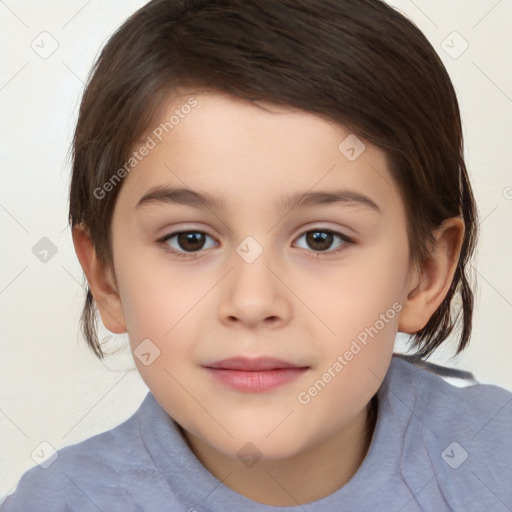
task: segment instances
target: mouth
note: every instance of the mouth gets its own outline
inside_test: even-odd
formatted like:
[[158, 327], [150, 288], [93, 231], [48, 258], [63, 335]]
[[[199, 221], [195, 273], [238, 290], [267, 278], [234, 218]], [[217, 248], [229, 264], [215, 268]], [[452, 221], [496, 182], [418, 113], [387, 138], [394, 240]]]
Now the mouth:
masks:
[[204, 365], [205, 370], [209, 373], [214, 380], [229, 388], [242, 392], [255, 393], [271, 390], [289, 383], [295, 380], [305, 373], [310, 368], [307, 366], [303, 366], [274, 358], [262, 357], [252, 359], [244, 357], [235, 357]]

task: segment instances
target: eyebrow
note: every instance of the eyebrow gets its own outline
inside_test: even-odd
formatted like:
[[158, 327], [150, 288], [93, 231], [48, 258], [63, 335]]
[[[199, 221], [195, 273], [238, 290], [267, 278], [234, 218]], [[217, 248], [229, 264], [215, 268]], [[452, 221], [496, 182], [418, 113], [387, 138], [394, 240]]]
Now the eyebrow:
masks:
[[[362, 206], [382, 214], [381, 208], [369, 197], [357, 191], [342, 189], [344, 190], [307, 192], [298, 192], [282, 197], [278, 204], [279, 208], [284, 211], [319, 206], [335, 204], [344, 204], [348, 206]], [[155, 203], [188, 205], [192, 207], [223, 210], [229, 208], [229, 202], [224, 198], [186, 188], [159, 186], [151, 188], [138, 202], [136, 208]]]

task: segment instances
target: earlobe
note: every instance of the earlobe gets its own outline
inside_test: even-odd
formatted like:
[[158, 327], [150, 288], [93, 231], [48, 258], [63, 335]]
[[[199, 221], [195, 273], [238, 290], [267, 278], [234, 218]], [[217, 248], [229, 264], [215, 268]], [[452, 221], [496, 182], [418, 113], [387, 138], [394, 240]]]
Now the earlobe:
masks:
[[435, 239], [431, 249], [430, 257], [420, 270], [415, 273], [408, 283], [407, 294], [400, 316], [398, 327], [398, 331], [411, 334], [419, 331], [426, 325], [444, 299], [451, 285], [458, 263], [464, 235], [464, 222], [459, 216], [444, 221], [436, 232]]
[[97, 305], [103, 323], [108, 330], [114, 333], [121, 334], [126, 332], [126, 327], [122, 304], [114, 283], [112, 272], [99, 260], [95, 249], [84, 227], [80, 226], [75, 226], [72, 232], [72, 236], [75, 249], [77, 256], [88, 281], [89, 287]]

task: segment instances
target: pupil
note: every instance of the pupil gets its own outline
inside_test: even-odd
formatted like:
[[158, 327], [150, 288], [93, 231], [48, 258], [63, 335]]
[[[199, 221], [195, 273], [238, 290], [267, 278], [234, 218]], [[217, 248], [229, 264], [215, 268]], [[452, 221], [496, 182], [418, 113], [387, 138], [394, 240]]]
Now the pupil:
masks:
[[202, 233], [194, 232], [188, 233], [182, 233], [178, 235], [178, 242], [181, 248], [185, 250], [189, 249], [193, 250], [202, 248], [204, 244], [204, 236]]
[[[308, 233], [307, 237], [308, 239], [308, 243], [318, 250], [322, 251], [327, 249], [331, 246], [332, 242], [332, 234], [327, 232], [311, 231], [313, 232]], [[315, 243], [317, 246], [315, 247]]]

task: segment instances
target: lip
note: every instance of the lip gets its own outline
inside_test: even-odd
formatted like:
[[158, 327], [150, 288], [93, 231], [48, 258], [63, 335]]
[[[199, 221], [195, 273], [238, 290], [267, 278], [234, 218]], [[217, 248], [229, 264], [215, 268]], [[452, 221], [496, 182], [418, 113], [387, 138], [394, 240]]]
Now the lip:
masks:
[[289, 383], [297, 379], [307, 371], [309, 367], [297, 365], [283, 360], [266, 357], [251, 358], [241, 357], [235, 357], [204, 365], [204, 367], [216, 381], [232, 389], [243, 392], [250, 392], [255, 393], [271, 390]]
[[292, 368], [304, 368], [304, 366], [298, 365], [279, 359], [263, 356], [252, 358], [238, 356], [207, 364], [206, 367], [216, 369], [233, 370], [237, 370], [250, 372]]

